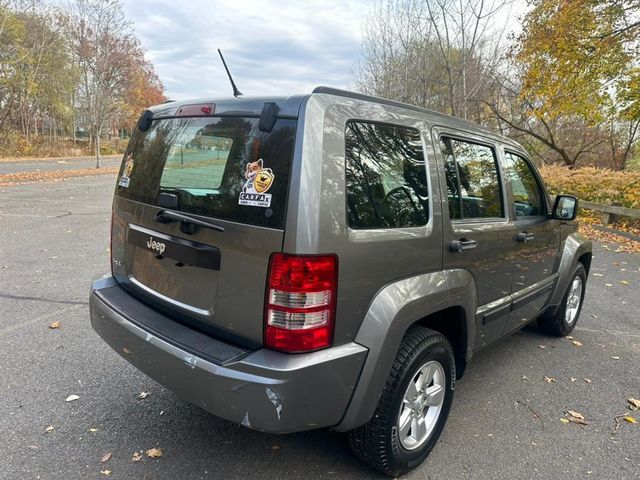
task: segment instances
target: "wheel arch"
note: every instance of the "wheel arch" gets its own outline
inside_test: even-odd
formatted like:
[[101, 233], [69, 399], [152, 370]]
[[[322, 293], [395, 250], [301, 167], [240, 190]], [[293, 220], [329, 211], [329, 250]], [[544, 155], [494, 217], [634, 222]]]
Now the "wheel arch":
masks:
[[554, 291], [549, 302], [549, 306], [547, 312], [553, 312], [561, 303], [569, 283], [573, 271], [577, 263], [582, 263], [588, 276], [591, 265], [592, 257], [592, 242], [587, 239], [578, 233], [573, 233], [567, 237], [563, 249], [558, 270], [559, 277]]
[[453, 347], [456, 372], [456, 379], [461, 379], [465, 370], [467, 361], [468, 329], [466, 319], [466, 312], [463, 306], [457, 305], [430, 314], [415, 322], [413, 325], [418, 325], [439, 332], [447, 338]]
[[354, 341], [368, 348], [369, 352], [349, 405], [341, 422], [334, 429], [340, 431], [350, 430], [368, 422], [374, 412], [404, 335], [414, 324], [430, 328], [446, 336], [454, 348], [456, 371], [462, 373], [474, 349], [471, 339], [475, 338], [475, 316], [477, 301], [475, 284], [470, 273], [464, 270], [451, 270], [430, 273], [404, 279], [388, 285], [379, 291], [371, 303]]

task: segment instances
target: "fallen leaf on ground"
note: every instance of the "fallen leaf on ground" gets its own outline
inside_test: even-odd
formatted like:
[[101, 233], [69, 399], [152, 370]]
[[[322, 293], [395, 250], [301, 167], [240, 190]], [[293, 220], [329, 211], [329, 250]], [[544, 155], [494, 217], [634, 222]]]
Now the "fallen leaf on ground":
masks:
[[545, 345], [538, 345], [538, 348], [543, 349], [547, 348], [546, 347]]
[[564, 338], [571, 340], [575, 339], [574, 338], [573, 336], [567, 336]]
[[629, 409], [636, 410], [640, 409], [640, 400], [638, 400], [634, 398], [629, 398], [628, 401], [630, 405]]
[[585, 378], [584, 381], [585, 382], [589, 384], [592, 383], [592, 380], [587, 378]]
[[49, 433], [53, 431], [54, 429], [55, 428], [51, 425], [47, 427], [44, 431], [44, 433]]
[[556, 382], [556, 379], [552, 377], [544, 376], [544, 381], [547, 383], [551, 383]]
[[569, 410], [566, 412], [572, 417], [576, 419], [583, 420], [585, 420], [585, 418], [581, 413]]
[[79, 399], [80, 397], [77, 395], [69, 395], [65, 400], [65, 402], [71, 402]]
[[89, 428], [88, 431], [94, 433], [98, 431], [98, 429], [93, 427], [91, 428]]
[[111, 470], [101, 470], [100, 473], [105, 476], [110, 476], [112, 472]]
[[574, 340], [573, 339], [572, 343], [574, 346], [578, 346], [578, 347], [583, 345], [580, 341]]
[[109, 452], [103, 455], [100, 461], [102, 463], [104, 463], [108, 461], [112, 458], [112, 454], [113, 453]]
[[612, 287], [613, 285], [609, 283], [608, 283], [603, 284], [607, 287]]
[[629, 282], [625, 280], [623, 280], [619, 282], [623, 285], [629, 285]]
[[577, 380], [577, 378], [573, 377], [571, 377], [570, 380], [572, 382], [576, 382]]
[[151, 448], [145, 452], [146, 455], [151, 458], [158, 458], [164, 455], [162, 449], [158, 448]]
[[599, 273], [593, 273], [593, 276], [603, 277], [603, 274]]
[[581, 425], [589, 425], [589, 423], [585, 420], [573, 417], [569, 417], [568, 419], [571, 423], [575, 423]]
[[597, 315], [593, 314], [591, 314], [591, 317], [595, 319], [599, 318], [598, 317]]
[[639, 422], [633, 417], [629, 416], [628, 416], [626, 416], [622, 418], [628, 422], [634, 424]]
[[151, 394], [148, 392], [141, 392], [138, 396], [137, 398], [140, 399], [145, 399]]
[[274, 445], [270, 448], [273, 450], [279, 450], [281, 447], [278, 445]]
[[566, 418], [560, 418], [560, 422], [565, 423], [569, 423], [569, 420]]
[[619, 360], [621, 358], [618, 356], [611, 356], [611, 358], [615, 360]]
[[134, 452], [131, 460], [134, 462], [138, 462], [142, 459], [142, 455], [138, 452]]
[[61, 327], [61, 322], [59, 321], [53, 321], [49, 326], [50, 329], [56, 329]]

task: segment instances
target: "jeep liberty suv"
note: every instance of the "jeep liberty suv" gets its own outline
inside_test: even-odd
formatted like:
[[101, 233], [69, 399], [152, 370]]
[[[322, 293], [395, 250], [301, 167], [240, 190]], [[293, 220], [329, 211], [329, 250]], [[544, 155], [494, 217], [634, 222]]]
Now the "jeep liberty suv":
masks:
[[592, 256], [590, 243], [576, 232], [577, 198], [559, 195], [552, 204], [537, 170], [520, 144], [471, 123], [413, 106], [319, 86], [311, 95], [260, 99], [212, 99], [165, 103], [144, 111], [133, 134], [117, 178], [111, 226], [111, 275], [93, 283], [90, 300], [92, 328], [120, 355], [151, 378], [216, 416], [264, 432], [285, 433], [328, 427], [347, 433], [355, 454], [387, 475], [401, 475], [422, 462], [435, 444], [445, 424], [452, 403], [454, 384], [475, 352], [535, 320], [551, 335], [568, 335], [579, 317]]

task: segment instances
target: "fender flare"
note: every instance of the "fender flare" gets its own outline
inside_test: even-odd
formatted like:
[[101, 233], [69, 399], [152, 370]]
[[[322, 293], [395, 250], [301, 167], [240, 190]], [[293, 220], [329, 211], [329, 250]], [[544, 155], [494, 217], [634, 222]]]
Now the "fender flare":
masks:
[[585, 237], [578, 233], [574, 232], [568, 236], [565, 241], [558, 269], [559, 277], [554, 291], [549, 301], [549, 310], [554, 311], [561, 303], [569, 283], [571, 275], [580, 257], [586, 253], [592, 254], [592, 242]]
[[368, 353], [359, 379], [342, 421], [334, 429], [338, 431], [347, 431], [366, 423], [372, 417], [405, 333], [412, 325], [427, 316], [451, 307], [460, 307], [464, 310], [466, 338], [465, 360], [470, 359], [475, 335], [475, 315], [477, 308], [477, 300], [475, 283], [470, 273], [464, 270], [448, 270], [424, 274], [400, 280], [386, 286], [379, 291], [371, 303], [355, 339], [356, 342], [368, 348]]

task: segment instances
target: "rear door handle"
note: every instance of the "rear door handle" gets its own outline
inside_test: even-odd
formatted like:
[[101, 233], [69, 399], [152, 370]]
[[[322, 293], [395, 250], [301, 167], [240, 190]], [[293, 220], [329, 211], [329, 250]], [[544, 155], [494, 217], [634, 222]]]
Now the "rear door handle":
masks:
[[535, 237], [533, 233], [523, 232], [521, 232], [517, 234], [516, 239], [518, 242], [527, 242], [533, 240], [534, 240]]
[[477, 242], [474, 240], [464, 238], [460, 238], [462, 239], [450, 241], [449, 248], [451, 252], [456, 252], [460, 253], [466, 250], [473, 249], [477, 247]]

